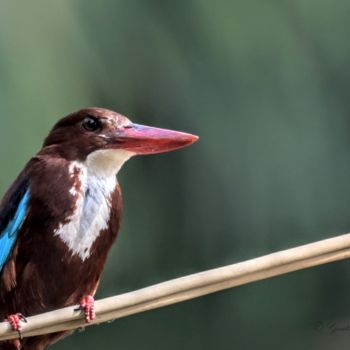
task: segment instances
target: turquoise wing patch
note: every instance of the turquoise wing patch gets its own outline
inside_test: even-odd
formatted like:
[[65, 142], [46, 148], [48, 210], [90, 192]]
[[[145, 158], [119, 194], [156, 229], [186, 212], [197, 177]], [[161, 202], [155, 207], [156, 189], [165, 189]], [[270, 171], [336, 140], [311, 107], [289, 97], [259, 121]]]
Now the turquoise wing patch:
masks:
[[19, 231], [26, 217], [29, 205], [30, 191], [28, 188], [22, 197], [12, 218], [7, 225], [3, 230], [0, 235], [0, 271], [1, 271], [8, 258], [17, 239]]

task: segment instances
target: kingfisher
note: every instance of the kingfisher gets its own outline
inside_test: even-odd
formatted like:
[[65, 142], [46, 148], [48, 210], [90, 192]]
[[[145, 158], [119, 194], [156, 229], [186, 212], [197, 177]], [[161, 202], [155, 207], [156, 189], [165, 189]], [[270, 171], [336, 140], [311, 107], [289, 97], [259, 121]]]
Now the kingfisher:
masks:
[[128, 118], [111, 110], [100, 108], [86, 108], [73, 113], [58, 121], [45, 140], [41, 149], [27, 164], [4, 196], [0, 204], [0, 318], [8, 322], [19, 335], [18, 339], [0, 343], [0, 350], [42, 350], [68, 334], [63, 332], [32, 337], [22, 339], [21, 332], [25, 317], [67, 306], [78, 305], [87, 323], [94, 319], [94, 296], [99, 284], [108, 253], [118, 234], [122, 212], [122, 196], [117, 174], [125, 162], [134, 156], [160, 153], [175, 150], [194, 143], [199, 137], [191, 134], [132, 123]]

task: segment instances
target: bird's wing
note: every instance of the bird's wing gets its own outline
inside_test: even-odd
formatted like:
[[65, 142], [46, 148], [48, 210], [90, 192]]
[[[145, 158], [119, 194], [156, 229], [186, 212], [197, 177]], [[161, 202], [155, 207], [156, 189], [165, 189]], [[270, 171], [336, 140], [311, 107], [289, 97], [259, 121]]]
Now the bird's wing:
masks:
[[6, 194], [3, 199], [0, 205], [0, 271], [2, 270], [15, 244], [21, 227], [27, 215], [29, 207], [30, 191], [28, 180], [21, 175]]

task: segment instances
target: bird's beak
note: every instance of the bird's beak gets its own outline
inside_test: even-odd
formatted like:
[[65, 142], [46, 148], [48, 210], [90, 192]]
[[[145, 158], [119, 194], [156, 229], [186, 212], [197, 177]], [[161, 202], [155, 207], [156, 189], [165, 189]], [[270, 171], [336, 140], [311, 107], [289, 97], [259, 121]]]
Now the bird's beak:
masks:
[[198, 140], [198, 136], [182, 132], [158, 128], [142, 125], [132, 123], [120, 130], [118, 132], [117, 140], [118, 148], [135, 153], [137, 155], [155, 154], [175, 150], [189, 145]]

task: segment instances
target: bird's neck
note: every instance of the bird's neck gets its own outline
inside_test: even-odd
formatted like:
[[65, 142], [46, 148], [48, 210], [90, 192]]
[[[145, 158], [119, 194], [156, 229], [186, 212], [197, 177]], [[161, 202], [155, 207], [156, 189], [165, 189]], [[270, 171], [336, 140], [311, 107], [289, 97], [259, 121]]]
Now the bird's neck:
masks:
[[89, 176], [93, 176], [106, 177], [104, 178], [114, 177], [117, 175], [123, 165], [134, 153], [122, 150], [99, 150], [90, 154], [83, 163], [87, 170]]
[[85, 162], [74, 161], [70, 162], [68, 169], [70, 176], [73, 181], [73, 186], [68, 189], [69, 195], [73, 197], [74, 207], [74, 212], [58, 228], [55, 233], [66, 244], [73, 255], [78, 255], [83, 261], [89, 258], [91, 254], [91, 249], [94, 243], [108, 228], [111, 214], [112, 196], [116, 189], [117, 184], [117, 180], [116, 176], [123, 164], [133, 154], [123, 151], [110, 150], [106, 151], [97, 151], [93, 153], [87, 158]]

